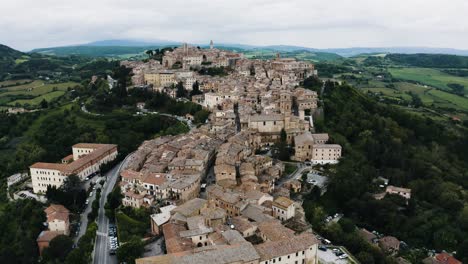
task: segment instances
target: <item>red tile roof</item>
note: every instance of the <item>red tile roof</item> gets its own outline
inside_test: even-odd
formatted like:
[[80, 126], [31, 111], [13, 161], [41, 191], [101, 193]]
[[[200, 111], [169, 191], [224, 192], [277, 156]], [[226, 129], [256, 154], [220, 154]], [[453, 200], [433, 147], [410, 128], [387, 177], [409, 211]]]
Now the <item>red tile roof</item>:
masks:
[[461, 264], [463, 263], [447, 253], [444, 252], [444, 253], [437, 254], [435, 257], [438, 261], [444, 264]]
[[69, 210], [64, 207], [63, 205], [57, 204], [51, 204], [49, 207], [44, 210], [47, 216], [47, 222], [51, 222], [55, 220], [68, 221], [69, 217]]

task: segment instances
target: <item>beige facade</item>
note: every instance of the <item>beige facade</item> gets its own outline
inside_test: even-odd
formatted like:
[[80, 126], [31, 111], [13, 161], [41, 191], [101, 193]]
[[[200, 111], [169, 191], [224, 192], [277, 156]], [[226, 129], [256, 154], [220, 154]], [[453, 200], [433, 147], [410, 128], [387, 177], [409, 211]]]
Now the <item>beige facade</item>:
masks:
[[217, 184], [224, 186], [234, 185], [235, 186], [237, 182], [236, 181], [236, 167], [232, 165], [224, 164], [220, 164], [222, 165], [217, 165], [214, 167], [214, 171], [216, 179]]
[[313, 147], [312, 158], [312, 162], [316, 164], [332, 164], [337, 163], [339, 159], [341, 156], [341, 146], [336, 144], [315, 144]]
[[328, 140], [328, 134], [314, 134], [307, 132], [294, 137], [295, 145], [295, 154], [294, 159], [298, 161], [310, 161], [314, 164], [336, 164], [341, 157], [342, 149], [340, 145], [334, 144], [325, 144]]
[[272, 206], [273, 216], [278, 219], [282, 221], [284, 221], [294, 217], [295, 215], [295, 206], [293, 201], [285, 197], [279, 197], [273, 201]]
[[109, 144], [93, 144], [81, 143], [73, 146], [73, 161], [69, 163], [45, 163], [39, 162], [30, 166], [30, 171], [34, 193], [45, 193], [48, 186], [60, 187], [69, 175], [77, 175], [82, 180], [94, 173], [98, 172], [101, 165], [114, 160], [118, 156], [117, 146]]
[[47, 219], [48, 229], [50, 231], [58, 232], [65, 235], [69, 235], [69, 230], [70, 226], [69, 217], [70, 211], [64, 207], [64, 206], [56, 204], [51, 204], [49, 207], [44, 210], [46, 214]]
[[163, 72], [151, 73], [147, 73], [144, 75], [145, 83], [147, 84], [151, 84], [155, 87], [167, 87], [173, 85], [171, 84], [176, 84], [176, 81], [174, 72], [166, 71], [161, 71]]
[[318, 261], [317, 255], [318, 241], [312, 233], [304, 233], [303, 234], [276, 241], [269, 241], [255, 246], [256, 249], [261, 258], [259, 264], [265, 264], [275, 263], [282, 264], [316, 264]]
[[279, 134], [285, 127], [284, 117], [281, 115], [275, 115], [271, 114], [273, 115], [260, 115], [252, 116], [250, 117], [248, 125], [249, 129], [252, 129], [257, 131], [260, 133], [275, 133]]

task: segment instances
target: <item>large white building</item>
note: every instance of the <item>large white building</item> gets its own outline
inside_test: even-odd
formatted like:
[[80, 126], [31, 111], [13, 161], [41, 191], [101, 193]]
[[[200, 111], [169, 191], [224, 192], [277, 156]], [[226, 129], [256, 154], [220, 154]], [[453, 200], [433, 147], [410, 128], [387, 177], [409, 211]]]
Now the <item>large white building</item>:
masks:
[[118, 155], [117, 145], [109, 144], [97, 144], [79, 143], [72, 147], [73, 153], [62, 160], [62, 163], [49, 163], [39, 162], [30, 166], [30, 171], [34, 193], [45, 193], [48, 186], [54, 186], [58, 188], [62, 185], [66, 178], [71, 175], [77, 175], [82, 180], [91, 175], [99, 171], [101, 165], [113, 161]]

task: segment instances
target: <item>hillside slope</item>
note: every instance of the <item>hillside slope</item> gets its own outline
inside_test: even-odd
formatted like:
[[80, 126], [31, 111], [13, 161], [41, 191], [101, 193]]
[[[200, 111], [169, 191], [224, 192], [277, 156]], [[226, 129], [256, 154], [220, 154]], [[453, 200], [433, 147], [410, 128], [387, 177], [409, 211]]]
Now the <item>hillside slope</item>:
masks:
[[15, 61], [20, 58], [24, 55], [22, 52], [15, 50], [7, 46], [0, 44], [0, 74], [9, 70], [15, 66]]

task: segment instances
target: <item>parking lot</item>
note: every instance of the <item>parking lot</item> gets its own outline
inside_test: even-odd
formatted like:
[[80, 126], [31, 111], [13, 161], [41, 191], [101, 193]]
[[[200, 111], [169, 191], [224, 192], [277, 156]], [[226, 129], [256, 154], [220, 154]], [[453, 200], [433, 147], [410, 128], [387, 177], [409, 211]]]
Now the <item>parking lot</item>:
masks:
[[[318, 252], [318, 257], [321, 263], [333, 263], [344, 264], [351, 263], [353, 262], [348, 259], [350, 258], [345, 258], [341, 259], [336, 255], [336, 251], [337, 253], [339, 249], [335, 248], [326, 248], [328, 249], [325, 251], [319, 249]], [[344, 251], [343, 253], [340, 249], [339, 253], [340, 251], [344, 256]], [[335, 249], [335, 253], [333, 250]]]
[[317, 186], [322, 189], [323, 188], [325, 187], [328, 181], [328, 178], [319, 174], [315, 172], [311, 172], [307, 174], [307, 182], [310, 184]]

